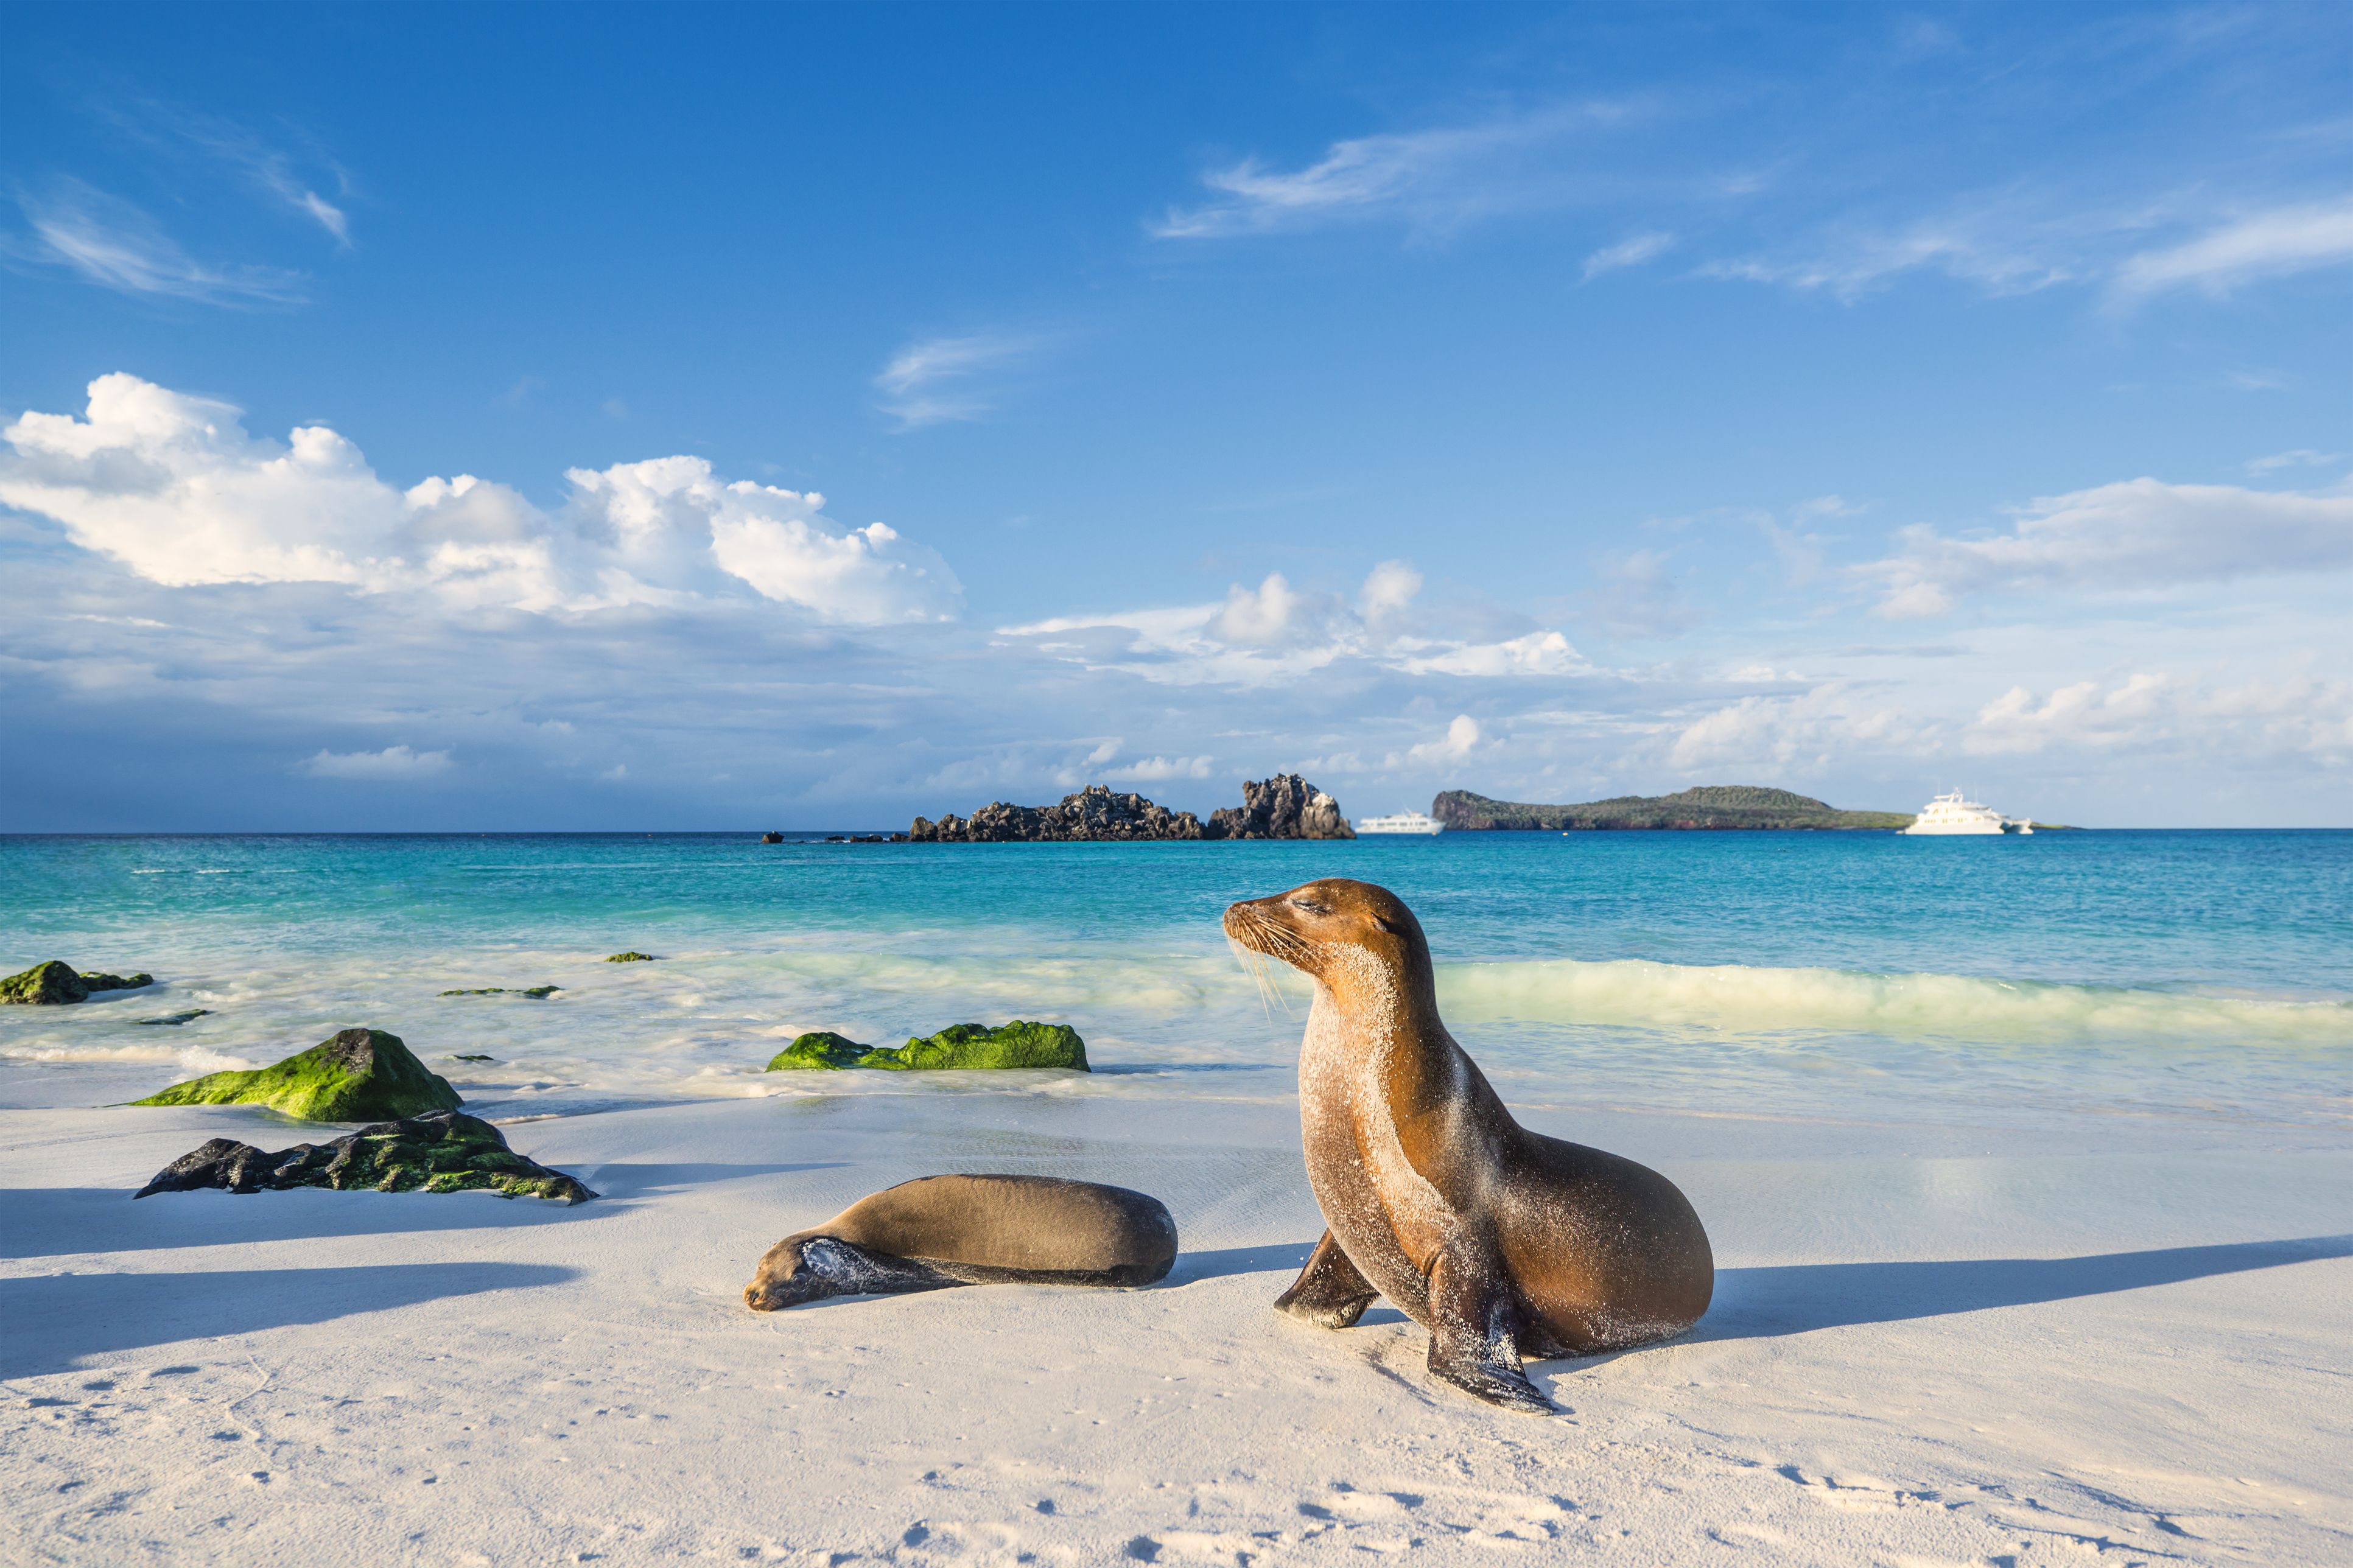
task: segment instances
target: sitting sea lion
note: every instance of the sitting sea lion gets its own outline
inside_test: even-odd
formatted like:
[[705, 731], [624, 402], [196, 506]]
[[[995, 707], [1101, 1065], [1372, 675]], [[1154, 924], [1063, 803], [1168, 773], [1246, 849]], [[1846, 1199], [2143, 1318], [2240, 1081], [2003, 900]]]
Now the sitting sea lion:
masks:
[[868, 1196], [821, 1226], [788, 1236], [765, 1253], [744, 1295], [752, 1310], [766, 1311], [834, 1296], [920, 1291], [964, 1284], [1021, 1282], [1118, 1287], [1147, 1286], [1167, 1275], [1177, 1251], [1177, 1230], [1166, 1206], [1148, 1195], [1118, 1187], [1057, 1178], [1015, 1175], [946, 1174], [910, 1181]]
[[1707, 1310], [1713, 1291], [1712, 1249], [1694, 1208], [1668, 1179], [1631, 1161], [1523, 1130], [1439, 1018], [1429, 944], [1413, 913], [1387, 889], [1351, 879], [1322, 879], [1277, 896], [1232, 904], [1223, 918], [1226, 933], [1246, 947], [1293, 964], [1316, 982], [1300, 1060], [1300, 1097], [1307, 1173], [1329, 1228], [1277, 1308], [1325, 1328], [1350, 1328], [1378, 1294], [1430, 1331], [1430, 1373], [1491, 1404], [1538, 1414], [1555, 1408], [1521, 1371], [1521, 1356], [1583, 1355], [1664, 1339], [1686, 1330]]

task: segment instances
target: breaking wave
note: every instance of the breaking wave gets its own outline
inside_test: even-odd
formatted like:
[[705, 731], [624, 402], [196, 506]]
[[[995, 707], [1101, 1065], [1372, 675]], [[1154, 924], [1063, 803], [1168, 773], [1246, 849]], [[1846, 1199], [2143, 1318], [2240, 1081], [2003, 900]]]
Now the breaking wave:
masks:
[[1644, 961], [1585, 962], [1560, 960], [1442, 966], [1438, 974], [1441, 1005], [1450, 1022], [1525, 1021], [1719, 1032], [1836, 1032], [1909, 1038], [1962, 1037], [1991, 1043], [2130, 1040], [2287, 1047], [2353, 1047], [2353, 1001], [2268, 999], [2165, 990], [1916, 973], [1879, 973], [1823, 969], [1680, 965]]

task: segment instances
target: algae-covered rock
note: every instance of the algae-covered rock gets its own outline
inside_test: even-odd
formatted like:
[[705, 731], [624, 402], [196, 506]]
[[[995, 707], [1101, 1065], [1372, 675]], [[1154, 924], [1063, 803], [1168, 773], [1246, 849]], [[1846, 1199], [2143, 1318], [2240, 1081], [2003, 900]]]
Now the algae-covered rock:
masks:
[[212, 1016], [209, 1009], [196, 1008], [160, 1016], [133, 1020], [134, 1025], [148, 1026], [174, 1026], [184, 1025], [202, 1016]]
[[1048, 1068], [1089, 1070], [1082, 1038], [1071, 1026], [1016, 1020], [995, 1029], [974, 1024], [955, 1025], [930, 1037], [913, 1038], [891, 1054], [900, 1060], [868, 1064], [906, 1069], [1033, 1068]]
[[34, 1005], [60, 1005], [80, 1002], [90, 994], [90, 987], [71, 967], [60, 961], [51, 960], [0, 981], [0, 1003]]
[[296, 1118], [324, 1121], [375, 1121], [457, 1109], [461, 1097], [443, 1079], [425, 1068], [397, 1037], [380, 1030], [354, 1027], [267, 1068], [219, 1072], [174, 1086], [133, 1104], [143, 1106], [247, 1103], [266, 1105]]
[[801, 1035], [769, 1063], [766, 1070], [856, 1068], [892, 1070], [962, 1070], [1004, 1068], [1061, 1068], [1088, 1071], [1082, 1038], [1070, 1026], [1017, 1020], [995, 1028], [975, 1024], [955, 1025], [933, 1036], [912, 1038], [899, 1047], [869, 1047], [828, 1031]]
[[441, 997], [468, 995], [517, 994], [535, 999], [543, 999], [562, 988], [553, 984], [519, 988], [491, 987], [446, 990], [437, 994]]
[[510, 1197], [526, 1195], [576, 1204], [598, 1195], [574, 1178], [511, 1152], [499, 1130], [485, 1121], [453, 1110], [439, 1110], [411, 1118], [377, 1123], [321, 1145], [302, 1144], [273, 1153], [227, 1139], [213, 1139], [159, 1173], [134, 1198], [163, 1192], [220, 1188], [240, 1194], [306, 1186], [383, 1192], [491, 1190]]
[[818, 1031], [800, 1035], [771, 1060], [765, 1070], [815, 1069], [838, 1069], [859, 1066], [864, 1058], [874, 1053], [875, 1049], [830, 1031]]
[[152, 975], [142, 973], [125, 977], [100, 971], [77, 972], [62, 961], [50, 960], [0, 981], [0, 1004], [64, 1005], [80, 1002], [97, 992], [143, 988], [153, 984]]
[[604, 962], [617, 963], [657, 961], [656, 956], [631, 950], [609, 955]]

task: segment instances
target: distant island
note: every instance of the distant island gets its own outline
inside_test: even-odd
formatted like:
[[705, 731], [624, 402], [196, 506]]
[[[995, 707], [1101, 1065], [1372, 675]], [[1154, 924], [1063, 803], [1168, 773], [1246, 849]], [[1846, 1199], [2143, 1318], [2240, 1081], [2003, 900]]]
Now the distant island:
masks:
[[1540, 805], [1498, 801], [1466, 791], [1447, 791], [1436, 795], [1430, 813], [1450, 830], [1620, 830], [1830, 829], [1898, 830], [1911, 826], [1915, 814], [1841, 810], [1813, 798], [1773, 787], [1734, 785], [1700, 786], [1657, 797], [1625, 796], [1577, 805]]
[[1242, 806], [1218, 808], [1205, 823], [1191, 812], [1169, 810], [1133, 793], [1114, 794], [1103, 785], [1089, 786], [1051, 806], [1024, 806], [997, 801], [975, 810], [968, 819], [947, 815], [935, 823], [918, 816], [906, 837], [915, 842], [1110, 842], [1283, 838], [1345, 839], [1356, 837], [1335, 798], [1293, 773], [1282, 773], [1267, 780], [1244, 783]]

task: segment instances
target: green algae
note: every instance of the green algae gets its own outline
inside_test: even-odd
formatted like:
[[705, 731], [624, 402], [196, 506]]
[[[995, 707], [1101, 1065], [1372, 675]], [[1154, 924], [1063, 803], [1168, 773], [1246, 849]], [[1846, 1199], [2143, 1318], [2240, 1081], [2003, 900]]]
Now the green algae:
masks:
[[838, 1069], [858, 1067], [865, 1057], [873, 1054], [875, 1049], [828, 1030], [806, 1033], [795, 1038], [787, 1047], [773, 1058], [765, 1070], [818, 1069]]
[[307, 1186], [349, 1191], [447, 1193], [477, 1189], [575, 1204], [597, 1196], [576, 1179], [512, 1152], [497, 1128], [479, 1119], [447, 1110], [371, 1125], [322, 1145], [301, 1144], [273, 1153], [227, 1139], [213, 1139], [162, 1171], [135, 1197], [164, 1192], [220, 1187], [239, 1194]]
[[264, 1068], [215, 1073], [171, 1087], [132, 1104], [142, 1106], [211, 1104], [261, 1104], [299, 1119], [325, 1121], [370, 1121], [457, 1109], [462, 1099], [446, 1081], [425, 1068], [397, 1037], [377, 1029], [347, 1028], [318, 1046]]
[[603, 961], [615, 963], [658, 961], [656, 956], [631, 950], [610, 955]]
[[145, 988], [154, 983], [152, 974], [141, 973], [126, 977], [100, 971], [77, 972], [60, 960], [49, 960], [0, 981], [0, 1004], [41, 1005], [68, 1005], [81, 1002], [93, 993]]
[[1017, 1020], [995, 1028], [972, 1023], [952, 1026], [928, 1037], [913, 1037], [899, 1047], [870, 1047], [827, 1030], [801, 1035], [772, 1059], [765, 1070], [869, 1068], [885, 1070], [964, 1070], [1013, 1068], [1060, 1068], [1088, 1071], [1082, 1038], [1070, 1026]]

